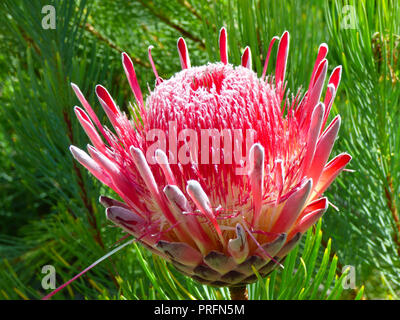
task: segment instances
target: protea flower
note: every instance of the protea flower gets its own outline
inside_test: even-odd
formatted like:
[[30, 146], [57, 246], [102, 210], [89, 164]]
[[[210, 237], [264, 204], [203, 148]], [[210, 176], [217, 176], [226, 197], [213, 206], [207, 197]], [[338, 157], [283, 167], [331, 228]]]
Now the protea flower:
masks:
[[[306, 94], [287, 94], [285, 76], [289, 45], [289, 32], [273, 38], [269, 46], [263, 74], [260, 79], [251, 68], [251, 53], [248, 47], [244, 50], [241, 66], [235, 66], [228, 63], [226, 30], [222, 27], [219, 40], [221, 62], [191, 68], [186, 42], [181, 37], [177, 43], [182, 70], [166, 81], [158, 76], [149, 47], [149, 57], [156, 79], [156, 86], [144, 102], [131, 59], [123, 52], [122, 57], [123, 66], [136, 100], [138, 117], [132, 120], [119, 108], [105, 88], [99, 85], [95, 89], [99, 100], [114, 130], [104, 127], [76, 85], [72, 86], [85, 110], [75, 107], [77, 117], [92, 142], [88, 147], [88, 154], [74, 146], [70, 148], [73, 156], [98, 179], [117, 193], [123, 201], [101, 196], [100, 201], [106, 208], [106, 217], [151, 251], [172, 263], [177, 270], [201, 283], [213, 286], [242, 287], [257, 280], [253, 267], [262, 277], [270, 273], [299, 241], [301, 237], [322, 215], [328, 207], [328, 200], [322, 194], [352, 158], [347, 154], [340, 154], [327, 164], [340, 124], [340, 116], [336, 116], [330, 124], [324, 129], [341, 78], [341, 66], [335, 68], [330, 76], [324, 100], [320, 101], [328, 66], [326, 43], [320, 46]], [[275, 76], [265, 76], [271, 51], [276, 40], [279, 40]]]

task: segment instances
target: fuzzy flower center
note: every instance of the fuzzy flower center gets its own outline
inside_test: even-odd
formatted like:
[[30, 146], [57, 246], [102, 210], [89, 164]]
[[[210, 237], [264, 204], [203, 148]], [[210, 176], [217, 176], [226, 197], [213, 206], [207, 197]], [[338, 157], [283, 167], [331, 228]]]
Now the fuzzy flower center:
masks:
[[[301, 133], [294, 117], [283, 117], [281, 109], [282, 99], [271, 83], [258, 78], [257, 74], [250, 69], [240, 66], [235, 67], [229, 64], [214, 63], [203, 66], [185, 69], [158, 85], [145, 102], [147, 106], [146, 134], [155, 129], [165, 132], [165, 152], [169, 157], [171, 169], [177, 178], [178, 186], [184, 189], [187, 181], [193, 179], [212, 189], [205, 190], [210, 196], [210, 201], [214, 207], [221, 206], [228, 211], [241, 206], [250, 207], [248, 177], [249, 149], [256, 141], [265, 148], [264, 202], [274, 201], [301, 182], [299, 169], [305, 142], [305, 135]], [[162, 172], [156, 165], [152, 168], [157, 181], [166, 182]], [[150, 139], [143, 148], [152, 148], [154, 141]]]

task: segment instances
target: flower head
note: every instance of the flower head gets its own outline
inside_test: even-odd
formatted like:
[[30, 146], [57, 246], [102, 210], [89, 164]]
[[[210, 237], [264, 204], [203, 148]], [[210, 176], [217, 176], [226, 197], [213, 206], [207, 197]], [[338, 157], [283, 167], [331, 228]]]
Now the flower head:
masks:
[[[325, 128], [328, 116], [340, 81], [341, 67], [335, 68], [330, 76], [324, 100], [320, 102], [328, 65], [326, 43], [320, 46], [307, 92], [301, 96], [300, 91], [289, 99], [284, 81], [289, 47], [289, 33], [285, 32], [281, 38], [274, 37], [270, 44], [262, 78], [251, 70], [251, 54], [248, 46], [243, 52], [241, 67], [228, 64], [226, 29], [220, 31], [220, 50], [221, 62], [191, 68], [186, 42], [181, 38], [177, 41], [182, 70], [166, 81], [159, 77], [149, 50], [149, 56], [156, 78], [156, 86], [144, 102], [131, 59], [124, 53], [122, 57], [123, 66], [135, 97], [140, 116], [131, 120], [122, 112], [104, 87], [98, 85], [95, 92], [112, 126], [112, 130], [102, 126], [96, 115], [76, 85], [72, 85], [85, 110], [75, 106], [76, 115], [91, 141], [87, 153], [73, 146], [70, 149], [75, 158], [98, 179], [116, 192], [124, 202], [101, 196], [100, 201], [106, 208], [107, 218], [133, 236], [152, 252], [168, 260], [181, 272], [203, 283], [215, 286], [239, 286], [256, 281], [253, 266], [263, 276], [271, 272], [298, 242], [304, 232], [320, 218], [327, 208], [328, 200], [321, 195], [352, 158], [347, 154], [341, 154], [327, 162], [341, 123], [339, 115]], [[275, 76], [266, 76], [268, 61], [274, 42], [279, 39]]]

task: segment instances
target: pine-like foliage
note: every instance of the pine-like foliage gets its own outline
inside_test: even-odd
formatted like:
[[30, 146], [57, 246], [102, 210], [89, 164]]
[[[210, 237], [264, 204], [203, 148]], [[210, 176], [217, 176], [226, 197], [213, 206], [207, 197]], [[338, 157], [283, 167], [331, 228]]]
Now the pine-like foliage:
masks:
[[[378, 290], [388, 290], [388, 297], [398, 297], [400, 286], [400, 223], [399, 217], [400, 195], [400, 68], [400, 8], [396, 1], [351, 1], [347, 3], [328, 3], [326, 7], [326, 19], [331, 41], [331, 55], [344, 67], [342, 101], [338, 103], [337, 109], [346, 120], [342, 126], [338, 146], [353, 155], [352, 168], [356, 172], [341, 176], [341, 183], [333, 187], [330, 192], [335, 204], [340, 208], [340, 212], [329, 216], [325, 221], [326, 227], [335, 240], [334, 246], [345, 264], [356, 265], [360, 283], [366, 284], [371, 297], [379, 296]], [[379, 283], [384, 285], [379, 289]]]
[[[229, 36], [229, 60], [238, 65], [245, 45], [250, 45], [255, 70], [261, 74], [270, 38], [290, 30], [291, 44], [287, 76], [289, 91], [309, 81], [318, 46], [322, 42], [328, 42], [330, 66], [343, 65], [342, 83], [332, 112], [342, 114], [343, 123], [334, 153], [349, 152], [354, 157], [350, 167], [356, 172], [345, 172], [328, 191], [329, 199], [340, 211], [329, 208], [321, 222], [304, 236], [301, 245], [287, 257], [282, 268], [247, 288], [251, 299], [326, 299], [399, 298], [400, 241], [399, 224], [400, 165], [399, 87], [400, 11], [396, 1], [305, 1], [239, 0], [213, 1], [179, 0], [94, 1], [4, 0], [0, 5], [0, 222], [0, 299], [38, 299], [50, 292], [42, 288], [42, 266], [50, 264], [56, 268], [58, 286], [113, 249], [124, 235], [107, 222], [97, 200], [99, 194], [109, 192], [77, 165], [68, 151], [69, 144], [85, 146], [87, 139], [73, 115], [73, 108], [78, 102], [72, 93], [70, 82], [77, 83], [99, 115], [103, 115], [94, 97], [94, 86], [99, 83], [107, 86], [121, 108], [125, 110], [133, 98], [124, 79], [119, 54], [125, 50], [131, 55], [144, 92], [153, 87], [154, 79], [147, 57], [147, 46], [154, 45], [153, 54], [160, 77], [167, 78], [180, 69], [175, 40], [181, 35], [187, 40], [193, 66], [218, 59], [217, 40], [219, 27], [226, 26]], [[56, 295], [55, 299], [229, 299], [228, 290], [202, 286], [179, 274], [174, 268], [134, 243], [128, 246], [97, 266]], [[44, 16], [41, 9], [46, 5], [54, 5], [57, 16], [56, 29], [43, 29], [41, 22]], [[346, 278], [345, 265], [354, 265], [356, 272], [356, 290], [342, 290]], [[356, 20], [355, 28], [347, 28], [349, 8]]]

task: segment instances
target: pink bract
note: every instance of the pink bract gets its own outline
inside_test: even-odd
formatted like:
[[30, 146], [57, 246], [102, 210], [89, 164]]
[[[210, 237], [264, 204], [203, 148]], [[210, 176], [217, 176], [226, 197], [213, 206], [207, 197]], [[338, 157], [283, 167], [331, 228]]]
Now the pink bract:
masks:
[[[137, 111], [141, 116], [130, 119], [121, 111], [105, 88], [97, 85], [96, 93], [113, 129], [104, 128], [76, 84], [72, 86], [84, 109], [74, 107], [77, 117], [91, 141], [87, 153], [74, 146], [70, 148], [74, 157], [98, 179], [117, 193], [123, 201], [101, 196], [100, 201], [106, 208], [107, 218], [133, 236], [148, 249], [172, 263], [176, 269], [200, 282], [214, 286], [242, 286], [257, 280], [253, 267], [263, 276], [271, 272], [299, 241], [301, 237], [322, 215], [328, 207], [328, 201], [322, 194], [352, 158], [345, 152], [328, 161], [341, 121], [338, 115], [325, 127], [341, 77], [341, 67], [335, 68], [329, 79], [324, 100], [320, 102], [328, 67], [326, 43], [320, 46], [306, 94], [289, 95], [286, 89], [285, 76], [289, 45], [289, 32], [273, 38], [269, 46], [263, 74], [260, 79], [251, 69], [251, 53], [248, 47], [244, 50], [241, 66], [234, 66], [228, 63], [226, 30], [222, 28], [219, 41], [221, 61], [192, 68], [185, 40], [180, 38], [177, 44], [182, 70], [166, 81], [159, 77], [149, 50], [149, 58], [156, 77], [156, 86], [144, 102], [131, 59], [124, 53], [122, 57], [123, 66], [136, 100]], [[200, 138], [206, 129], [220, 140], [220, 144], [203, 143], [197, 148], [183, 149], [186, 162], [176, 158], [188, 142], [175, 134], [190, 132]], [[265, 76], [271, 51], [276, 40], [279, 40], [275, 76]], [[236, 148], [246, 153], [243, 159], [228, 152]], [[251, 144], [243, 138], [250, 130], [254, 135]], [[231, 140], [222, 140], [221, 132], [227, 133]]]

